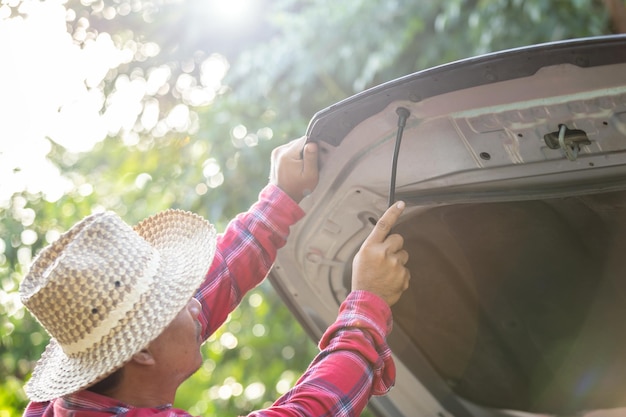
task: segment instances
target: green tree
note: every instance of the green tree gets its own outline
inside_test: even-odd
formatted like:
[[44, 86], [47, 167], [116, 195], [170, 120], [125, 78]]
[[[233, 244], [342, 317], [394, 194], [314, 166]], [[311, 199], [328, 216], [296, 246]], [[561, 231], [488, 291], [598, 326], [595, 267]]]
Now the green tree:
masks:
[[[624, 1], [571, 0], [452, 0], [445, 2], [423, 2], [411, 0], [366, 1], [296, 0], [261, 1], [254, 3], [256, 18], [235, 32], [217, 16], [214, 2], [196, 1], [69, 0], [64, 6], [69, 33], [75, 46], [85, 51], [97, 42], [111, 42], [124, 57], [113, 63], [101, 80], [82, 80], [85, 90], [103, 95], [98, 113], [104, 118], [114, 112], [118, 97], [128, 90], [137, 91], [135, 109], [124, 116], [125, 121], [103, 134], [103, 139], [86, 151], [75, 151], [50, 140], [46, 158], [60, 173], [66, 184], [63, 194], [52, 197], [41, 190], [17, 189], [0, 207], [0, 417], [19, 415], [27, 401], [21, 388], [47, 341], [47, 335], [22, 307], [17, 298], [17, 288], [35, 252], [94, 209], [113, 209], [131, 223], [165, 208], [176, 207], [195, 211], [212, 220], [222, 231], [228, 219], [249, 206], [267, 180], [270, 149], [302, 133], [314, 112], [367, 88], [431, 66], [482, 53], [553, 40], [607, 34], [623, 26]], [[239, 415], [268, 404], [296, 379], [312, 358], [316, 349], [267, 283], [251, 293], [223, 327], [205, 344], [206, 365], [181, 387], [176, 405], [202, 415]], [[7, 2], [0, 10], [0, 25], [13, 19], [28, 18], [25, 2]], [[226, 76], [214, 85], [202, 78], [209, 69], [226, 70]]]

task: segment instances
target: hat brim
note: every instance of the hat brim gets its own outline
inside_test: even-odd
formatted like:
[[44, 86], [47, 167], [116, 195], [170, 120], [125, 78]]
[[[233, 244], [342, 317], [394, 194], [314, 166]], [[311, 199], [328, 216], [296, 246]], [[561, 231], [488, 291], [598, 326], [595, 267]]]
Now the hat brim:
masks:
[[167, 210], [144, 220], [134, 227], [135, 231], [160, 253], [160, 264], [156, 277], [149, 289], [111, 332], [93, 347], [84, 352], [70, 356], [65, 354], [55, 339], [51, 340], [34, 369], [32, 377], [25, 386], [25, 392], [32, 401], [48, 401], [78, 391], [96, 383], [121, 367], [158, 336], [187, 304], [205, 278], [215, 255], [217, 237], [214, 227], [200, 216], [180, 210]]

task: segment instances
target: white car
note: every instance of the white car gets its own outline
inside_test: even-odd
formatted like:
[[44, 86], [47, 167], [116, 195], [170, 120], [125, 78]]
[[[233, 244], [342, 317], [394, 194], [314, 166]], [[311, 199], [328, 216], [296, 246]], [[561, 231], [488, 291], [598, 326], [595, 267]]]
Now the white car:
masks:
[[[395, 230], [403, 235], [410, 257], [411, 285], [394, 308], [394, 329], [389, 340], [398, 368], [397, 384], [388, 396], [372, 399], [371, 409], [381, 417], [456, 417], [540, 415], [574, 416], [597, 410], [626, 408], [626, 36], [608, 36], [550, 43], [489, 54], [421, 71], [365, 91], [316, 113], [308, 128], [309, 139], [320, 144], [321, 176], [317, 189], [301, 203], [309, 214], [293, 228], [287, 245], [280, 252], [269, 279], [314, 341], [332, 323], [350, 287], [351, 261], [365, 237], [392, 200], [404, 200], [408, 206]], [[592, 415], [615, 415], [607, 411]]]

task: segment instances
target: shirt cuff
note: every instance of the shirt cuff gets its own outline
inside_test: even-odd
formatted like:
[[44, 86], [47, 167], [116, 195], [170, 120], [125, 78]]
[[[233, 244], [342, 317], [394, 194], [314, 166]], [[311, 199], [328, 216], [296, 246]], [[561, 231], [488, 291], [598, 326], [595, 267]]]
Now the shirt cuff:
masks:
[[274, 184], [270, 183], [263, 188], [259, 194], [259, 201], [265, 201], [270, 203], [273, 207], [274, 213], [276, 213], [276, 217], [280, 217], [284, 216], [292, 220], [291, 224], [295, 223], [299, 220], [304, 217], [305, 213], [303, 209], [286, 193], [281, 188]]

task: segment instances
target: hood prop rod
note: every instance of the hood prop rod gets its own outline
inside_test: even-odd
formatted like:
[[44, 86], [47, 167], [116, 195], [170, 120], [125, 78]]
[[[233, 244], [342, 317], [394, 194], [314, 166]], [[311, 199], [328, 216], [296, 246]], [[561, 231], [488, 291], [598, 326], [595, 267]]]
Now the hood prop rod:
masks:
[[390, 186], [388, 204], [389, 208], [395, 201], [396, 176], [397, 172], [397, 163], [401, 141], [403, 136], [404, 127], [406, 126], [406, 122], [410, 115], [410, 111], [403, 107], [398, 107], [396, 110], [396, 114], [398, 115], [397, 130], [395, 145], [392, 162], [391, 179]]

